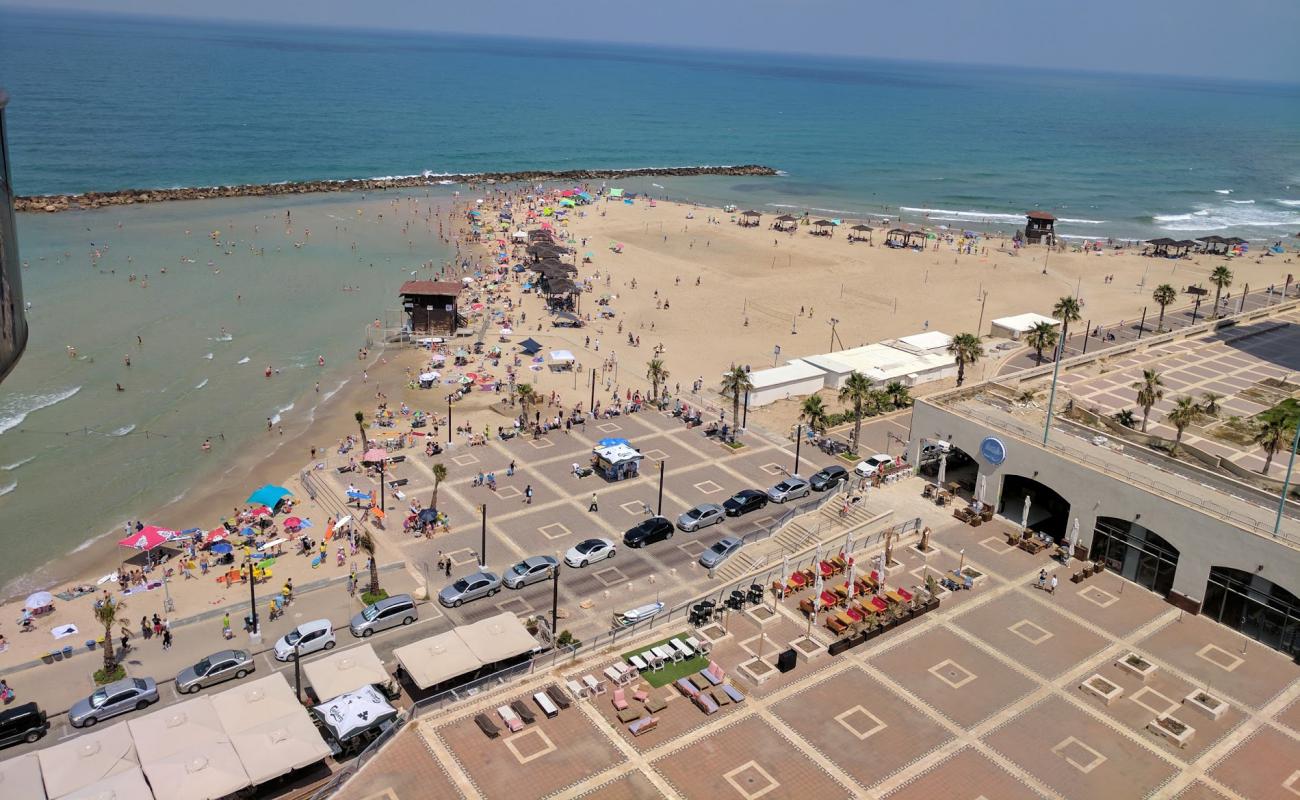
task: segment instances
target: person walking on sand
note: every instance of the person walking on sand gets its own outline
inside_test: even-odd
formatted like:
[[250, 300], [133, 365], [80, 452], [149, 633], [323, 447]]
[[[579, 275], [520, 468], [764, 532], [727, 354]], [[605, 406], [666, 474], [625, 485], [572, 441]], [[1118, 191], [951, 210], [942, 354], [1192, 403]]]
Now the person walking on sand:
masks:
[[592, 513], [598, 512], [598, 502], [597, 493], [593, 492], [591, 496], [589, 507], [589, 512]]

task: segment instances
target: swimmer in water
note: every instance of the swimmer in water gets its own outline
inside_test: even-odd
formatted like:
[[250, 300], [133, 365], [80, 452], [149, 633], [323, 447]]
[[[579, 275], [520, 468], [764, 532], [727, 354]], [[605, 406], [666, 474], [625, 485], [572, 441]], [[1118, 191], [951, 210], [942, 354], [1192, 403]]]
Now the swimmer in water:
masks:
[[123, 386], [119, 383], [117, 383], [116, 386], [116, 391], [122, 392], [124, 390]]

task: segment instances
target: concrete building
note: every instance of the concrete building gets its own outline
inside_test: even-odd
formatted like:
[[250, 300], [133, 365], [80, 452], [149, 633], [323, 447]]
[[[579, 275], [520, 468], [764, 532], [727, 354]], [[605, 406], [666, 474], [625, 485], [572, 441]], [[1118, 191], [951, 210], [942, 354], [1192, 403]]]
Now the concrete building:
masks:
[[1007, 338], [1018, 342], [1023, 335], [1040, 323], [1045, 322], [1057, 328], [1061, 324], [1060, 320], [1032, 312], [1021, 314], [992, 320], [989, 335], [999, 338]]
[[[926, 441], [945, 440], [973, 461], [946, 473], [1017, 526], [1028, 509], [1028, 528], [1064, 544], [1076, 535], [1075, 558], [1094, 560], [1189, 612], [1204, 614], [1274, 648], [1300, 656], [1300, 499], [1293, 484], [1286, 503], [1280, 503], [1290, 437], [1269, 477], [1237, 465], [1229, 457], [1205, 458], [1195, 453], [1213, 448], [1222, 453], [1232, 449], [1204, 429], [1171, 453], [1174, 436], [1143, 435], [1121, 427], [1096, 398], [1109, 396], [1134, 404], [1130, 379], [1148, 368], [1163, 371], [1169, 386], [1151, 421], [1162, 420], [1176, 393], [1189, 393], [1225, 380], [1247, 394], [1228, 398], [1249, 412], [1266, 406], [1248, 404], [1264, 388], [1281, 386], [1282, 396], [1296, 387], [1286, 381], [1300, 369], [1300, 302], [1288, 300], [1277, 305], [1062, 361], [1057, 382], [1052, 422], [1044, 443], [1053, 366], [1049, 364], [916, 401], [908, 460], [917, 464]], [[1238, 446], [1237, 461], [1255, 457], [1256, 445]], [[1026, 389], [1038, 392], [1038, 404], [1024, 403]], [[1083, 394], [1079, 386], [1100, 385], [1099, 394]]]
[[752, 372], [750, 378], [753, 388], [750, 393], [748, 403], [751, 408], [766, 405], [779, 400], [812, 395], [824, 387], [826, 373], [820, 368], [801, 359], [794, 359], [781, 366]]

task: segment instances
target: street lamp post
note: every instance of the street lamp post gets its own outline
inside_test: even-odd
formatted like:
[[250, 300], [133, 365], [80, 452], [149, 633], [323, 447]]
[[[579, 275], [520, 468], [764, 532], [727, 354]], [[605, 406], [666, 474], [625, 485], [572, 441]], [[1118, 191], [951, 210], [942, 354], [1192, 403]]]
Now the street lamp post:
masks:
[[662, 516], [663, 487], [665, 470], [666, 458], [661, 460], [660, 459], [659, 482], [657, 512], [658, 515]]
[[447, 443], [450, 447], [452, 443], [452, 395], [450, 392], [447, 397], [448, 416], [447, 419]]
[[596, 369], [592, 367], [591, 374], [591, 393], [589, 409], [588, 408], [589, 413], [594, 413], [596, 384]]
[[557, 624], [558, 602], [558, 591], [561, 563], [558, 552], [556, 555], [556, 564], [553, 570], [552, 581], [553, 585], [551, 617], [551, 624], [552, 646], [554, 647], [555, 639], [559, 636], [556, 630]]
[[481, 505], [481, 544], [479, 562], [481, 568], [486, 566], [486, 528], [487, 508], [486, 503]]
[[293, 644], [294, 650], [294, 665], [295, 695], [296, 699], [301, 703], [301, 680], [300, 657], [300, 645], [301, 639]]
[[381, 511], [386, 513], [386, 490], [385, 486], [386, 480], [386, 472], [385, 467], [386, 459], [381, 459], [379, 464], [381, 499]]
[[1297, 425], [1297, 430], [1295, 435], [1282, 490], [1279, 501], [1278, 511], [1275, 522], [1274, 532], [1275, 536], [1279, 533], [1287, 496], [1290, 486], [1294, 466], [1296, 461], [1297, 449], [1300, 449], [1300, 425]]
[[258, 616], [256, 605], [254, 571], [254, 564], [249, 558], [248, 565], [250, 596], [251, 627], [249, 632], [250, 636], [250, 644], [261, 644], [261, 637]]
[[802, 425], [798, 423], [796, 431], [796, 450], [795, 454], [793, 475], [798, 475], [800, 456], [800, 451], [802, 436]]

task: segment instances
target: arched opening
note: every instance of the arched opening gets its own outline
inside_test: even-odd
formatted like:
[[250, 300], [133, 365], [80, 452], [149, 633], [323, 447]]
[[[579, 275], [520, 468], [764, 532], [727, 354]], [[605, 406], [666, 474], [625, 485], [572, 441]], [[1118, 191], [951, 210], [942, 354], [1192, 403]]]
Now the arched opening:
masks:
[[1203, 614], [1271, 647], [1292, 655], [1300, 654], [1300, 600], [1294, 594], [1259, 575], [1228, 567], [1215, 566], [1211, 568], [1202, 609]]
[[1166, 597], [1172, 588], [1179, 555], [1179, 550], [1154, 532], [1133, 521], [1111, 517], [1098, 517], [1094, 530], [1089, 559], [1104, 563], [1106, 567], [1125, 578]]
[[1025, 517], [1025, 505], [1028, 498], [1029, 506], [1027, 525], [1030, 530], [1047, 535], [1060, 542], [1066, 534], [1069, 521], [1070, 504], [1058, 493], [1048, 486], [1034, 479], [1016, 475], [1007, 475], [1004, 479], [998, 512], [1018, 526]]
[[952, 484], [957, 484], [959, 489], [974, 496], [978, 471], [978, 465], [969, 454], [947, 441], [941, 440], [922, 439], [917, 469], [921, 476], [939, 483], [946, 487]]

